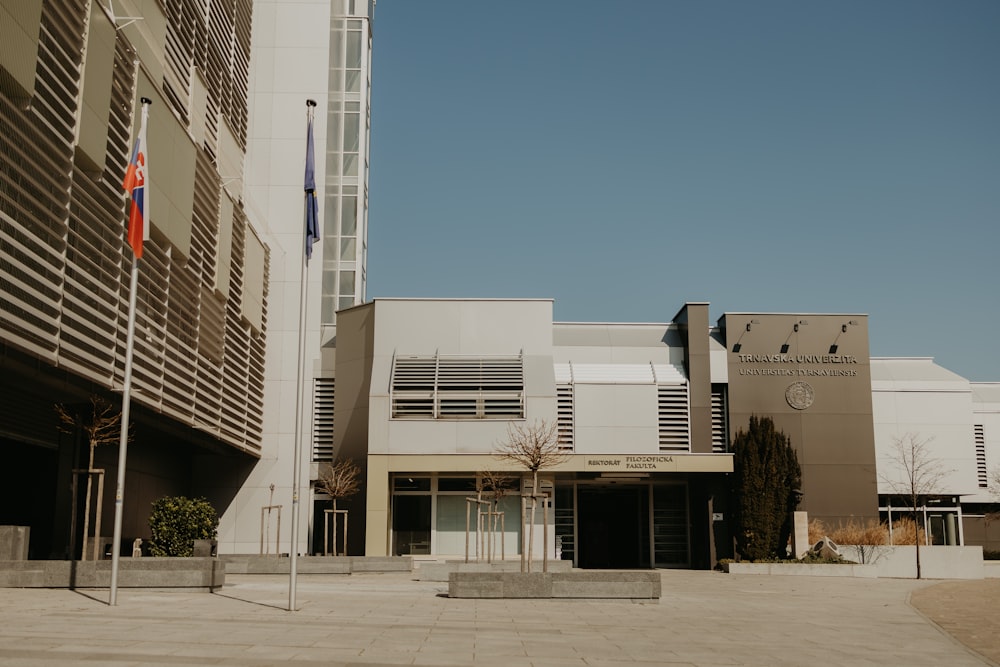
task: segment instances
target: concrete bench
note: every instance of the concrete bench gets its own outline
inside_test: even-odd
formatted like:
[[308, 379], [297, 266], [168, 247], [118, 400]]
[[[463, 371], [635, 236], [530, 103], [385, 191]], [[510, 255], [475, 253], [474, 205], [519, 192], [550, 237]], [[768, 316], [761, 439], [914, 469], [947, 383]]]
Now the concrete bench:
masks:
[[[300, 556], [297, 560], [297, 574], [341, 574], [385, 572], [408, 572], [413, 570], [413, 562], [411, 557], [309, 556]], [[287, 574], [290, 570], [290, 560], [287, 556], [247, 555], [219, 555], [228, 574]]]
[[659, 599], [661, 595], [661, 582], [660, 573], [656, 571], [623, 571], [593, 570], [543, 573], [457, 571], [449, 573], [449, 597], [460, 598], [521, 598], [638, 599]]

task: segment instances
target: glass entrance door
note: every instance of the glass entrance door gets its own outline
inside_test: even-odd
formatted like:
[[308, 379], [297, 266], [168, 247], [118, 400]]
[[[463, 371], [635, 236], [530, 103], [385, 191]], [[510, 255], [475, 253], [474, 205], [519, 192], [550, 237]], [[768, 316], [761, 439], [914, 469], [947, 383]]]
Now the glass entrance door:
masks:
[[579, 485], [577, 490], [578, 512], [577, 518], [578, 534], [578, 567], [592, 569], [629, 569], [650, 567], [649, 487], [636, 485]]

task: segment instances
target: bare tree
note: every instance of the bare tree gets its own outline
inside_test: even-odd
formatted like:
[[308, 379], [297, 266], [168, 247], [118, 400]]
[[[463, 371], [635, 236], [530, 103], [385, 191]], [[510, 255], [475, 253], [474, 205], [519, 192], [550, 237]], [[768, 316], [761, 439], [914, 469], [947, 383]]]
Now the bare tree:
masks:
[[121, 412], [114, 406], [101, 396], [92, 395], [89, 400], [89, 407], [78, 405], [55, 404], [54, 408], [59, 419], [59, 428], [62, 432], [73, 435], [78, 431], [82, 432], [87, 439], [89, 447], [88, 469], [93, 468], [95, 448], [101, 445], [118, 443], [120, 436]]
[[[94, 469], [95, 449], [100, 446], [119, 443], [121, 435], [121, 411], [101, 396], [91, 395], [89, 399], [89, 405], [83, 404], [69, 405], [58, 403], [53, 406], [59, 420], [58, 427], [61, 432], [74, 436], [81, 432], [87, 440], [89, 451], [88, 462], [86, 471], [74, 471], [74, 475], [82, 472], [87, 475], [83, 532], [84, 545], [89, 534], [90, 509], [93, 490], [92, 480], [95, 473], [103, 477], [104, 469]], [[103, 500], [100, 487], [96, 500], [95, 535], [95, 560], [97, 557], [97, 540], [100, 536], [100, 528]], [[76, 495], [74, 490], [71, 523], [71, 549], [75, 552]], [[131, 428], [127, 437], [131, 441]], [[77, 480], [74, 476], [74, 489]]]
[[499, 523], [501, 532], [501, 558], [505, 555], [503, 536], [504, 524], [501, 520], [500, 502], [508, 495], [511, 489], [512, 479], [500, 472], [489, 470], [479, 472], [478, 495], [488, 503], [488, 510], [486, 516], [488, 538], [485, 542], [485, 552], [487, 556], [487, 562], [492, 562], [494, 549], [494, 538]]
[[[942, 480], [952, 471], [945, 468], [939, 460], [934, 457], [930, 445], [934, 438], [922, 438], [918, 433], [909, 433], [893, 438], [893, 445], [889, 458], [900, 476], [880, 475], [893, 493], [908, 499], [916, 521], [919, 507], [926, 502], [928, 496], [941, 493]], [[920, 542], [918, 529], [916, 543], [916, 568], [917, 578], [921, 579]]]
[[[553, 467], [567, 460], [567, 454], [559, 448], [557, 424], [540, 420], [532, 424], [509, 423], [507, 438], [496, 446], [495, 455], [498, 459], [516, 464], [532, 474], [532, 492], [530, 496], [530, 521], [522, 515], [522, 530], [528, 530], [527, 571], [530, 571], [530, 565], [533, 555], [534, 532], [533, 528], [538, 498], [546, 498], [539, 492], [538, 479], [538, 471]], [[547, 549], [543, 546], [543, 566], [547, 571]], [[522, 571], [524, 571], [524, 551], [522, 547]]]
[[315, 487], [330, 496], [332, 504], [333, 530], [333, 545], [334, 555], [337, 555], [337, 512], [345, 512], [344, 533], [344, 550], [346, 555], [347, 537], [347, 528], [346, 511], [338, 510], [337, 504], [338, 500], [355, 495], [360, 487], [361, 469], [351, 459], [337, 459], [336, 461], [321, 465]]

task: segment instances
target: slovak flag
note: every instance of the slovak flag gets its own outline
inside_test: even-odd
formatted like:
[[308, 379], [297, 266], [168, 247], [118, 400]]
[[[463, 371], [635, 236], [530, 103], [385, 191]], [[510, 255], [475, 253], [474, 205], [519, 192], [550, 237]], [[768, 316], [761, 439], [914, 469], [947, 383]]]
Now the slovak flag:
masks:
[[150, 214], [148, 186], [149, 174], [147, 156], [146, 128], [148, 113], [148, 101], [143, 97], [141, 121], [139, 132], [127, 169], [123, 184], [123, 188], [131, 201], [127, 231], [128, 239], [136, 259], [140, 259], [143, 251], [143, 241], [149, 240], [149, 226]]

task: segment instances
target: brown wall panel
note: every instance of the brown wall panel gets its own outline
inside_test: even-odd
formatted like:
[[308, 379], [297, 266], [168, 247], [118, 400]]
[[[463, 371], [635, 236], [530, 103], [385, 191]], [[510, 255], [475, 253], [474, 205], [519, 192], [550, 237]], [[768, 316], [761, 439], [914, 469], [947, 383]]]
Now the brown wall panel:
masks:
[[727, 313], [720, 321], [726, 338], [731, 432], [747, 428], [750, 415], [769, 416], [791, 440], [802, 466], [804, 499], [801, 507], [812, 516], [833, 524], [851, 517], [862, 519], [877, 517], [877, 496], [867, 323], [866, 315]]

